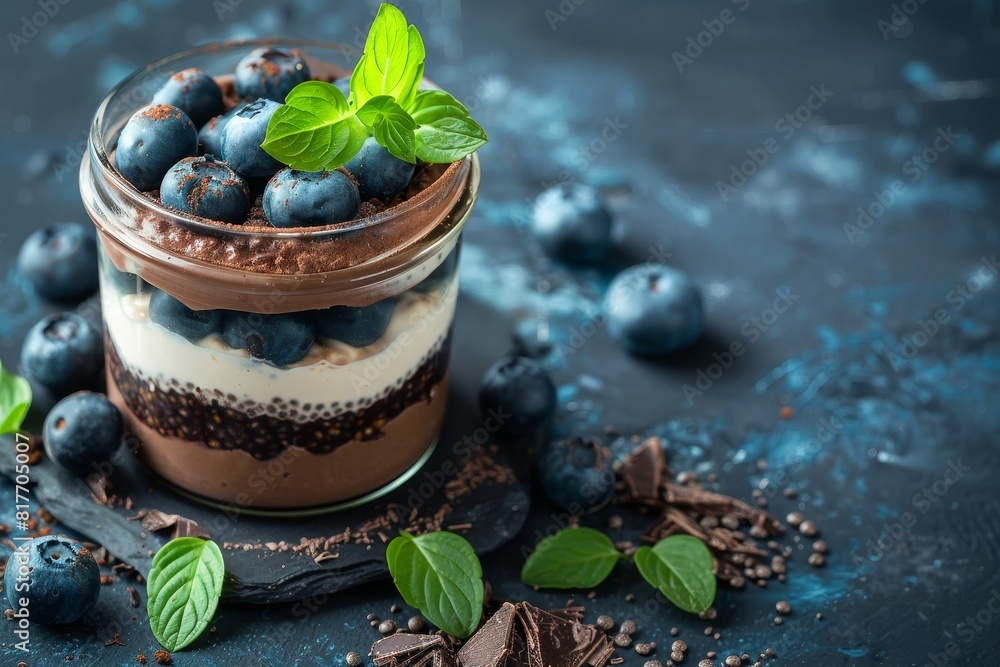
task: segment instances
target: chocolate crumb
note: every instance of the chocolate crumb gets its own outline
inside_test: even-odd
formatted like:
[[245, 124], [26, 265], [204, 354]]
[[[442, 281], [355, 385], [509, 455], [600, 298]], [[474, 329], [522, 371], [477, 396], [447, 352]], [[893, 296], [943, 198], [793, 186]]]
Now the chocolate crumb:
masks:
[[615, 621], [611, 616], [607, 615], [600, 615], [596, 620], [595, 626], [606, 632], [612, 630], [615, 625]]
[[682, 640], [676, 640], [671, 647], [672, 652], [678, 652], [682, 653], [688, 650], [687, 644]]
[[673, 651], [670, 655], [670, 659], [674, 662], [682, 662], [685, 658], [684, 653], [677, 651]]
[[672, 636], [676, 636], [680, 633], [679, 632], [678, 628], [674, 627], [671, 627], [670, 631], [670, 635]]
[[393, 634], [396, 630], [396, 625], [394, 621], [390, 620], [386, 620], [381, 622], [378, 626], [378, 630], [381, 634], [386, 635]]
[[823, 555], [819, 553], [814, 553], [809, 556], [808, 561], [809, 565], [816, 567], [821, 567], [825, 565], [825, 559]]
[[826, 553], [828, 549], [826, 542], [823, 540], [816, 540], [812, 546], [814, 552], [821, 553]]
[[740, 667], [742, 660], [739, 656], [735, 654], [731, 654], [725, 659], [725, 663], [726, 667]]
[[622, 528], [624, 524], [624, 521], [622, 517], [618, 515], [612, 515], [608, 521], [608, 527], [612, 530], [618, 530]]
[[613, 665], [619, 665], [623, 663], [624, 663], [624, 658], [620, 657], [615, 657], [610, 660], [609, 663]]
[[626, 619], [620, 626], [619, 632], [631, 635], [636, 632], [636, 626], [635, 622], [631, 619]]
[[709, 651], [706, 653], [706, 657], [710, 659], [713, 659], [717, 657], [717, 653], [714, 651]]
[[769, 647], [765, 649], [765, 653], [766, 657], [771, 658], [776, 658], [777, 656], [776, 652], [771, 648]]
[[134, 608], [137, 608], [139, 605], [139, 599], [137, 591], [134, 587], [127, 587], [127, 593], [128, 591], [130, 605]]
[[708, 659], [704, 659], [700, 661], [699, 660], [698, 667], [715, 667], [714, 662]]
[[359, 653], [353, 651], [348, 653], [345, 658], [347, 663], [350, 667], [357, 667], [361, 665], [363, 661]]
[[394, 613], [399, 613], [400, 609], [400, 607], [398, 604], [394, 603], [390, 608], [390, 612], [396, 614]]
[[408, 630], [412, 633], [422, 633], [426, 628], [426, 621], [422, 616], [417, 615], [410, 618], [407, 623]]
[[122, 641], [117, 633], [113, 637], [113, 638], [104, 644], [105, 647], [116, 646], [125, 646], [128, 644]]
[[799, 512], [790, 512], [786, 517], [786, 521], [788, 525], [794, 528], [797, 528], [803, 523], [804, 519], [803, 515]]
[[817, 612], [815, 616], [816, 620], [823, 620], [823, 614], [819, 612]]
[[619, 632], [614, 638], [614, 642], [616, 646], [623, 648], [628, 648], [632, 644], [632, 640], [631, 636], [623, 632]]
[[775, 625], [780, 625], [783, 623], [783, 619], [781, 616], [778, 616], [774, 617], [773, 621]]
[[146, 665], [147, 663], [147, 657], [144, 653], [139, 653], [136, 657], [137, 662], [141, 665]]
[[642, 656], [647, 656], [651, 654], [655, 648], [655, 644], [647, 642], [638, 642], [634, 648], [636, 653]]
[[635, 601], [636, 597], [634, 594], [630, 593], [625, 595], [625, 601], [630, 603]]
[[170, 653], [163, 649], [159, 649], [154, 652], [154, 658], [157, 663], [163, 665], [168, 665], [172, 664], [172, 659]]
[[649, 660], [644, 663], [643, 667], [663, 667], [663, 665], [660, 661], [656, 660]]
[[783, 600], [777, 602], [775, 606], [779, 614], [786, 615], [791, 614], [792, 608], [789, 602]]
[[699, 617], [703, 620], [713, 620], [717, 618], [717, 611], [715, 607], [711, 607], [704, 611], [699, 613]]
[[818, 532], [816, 525], [813, 521], [807, 520], [802, 522], [799, 526], [799, 530], [801, 534], [808, 537], [815, 536]]

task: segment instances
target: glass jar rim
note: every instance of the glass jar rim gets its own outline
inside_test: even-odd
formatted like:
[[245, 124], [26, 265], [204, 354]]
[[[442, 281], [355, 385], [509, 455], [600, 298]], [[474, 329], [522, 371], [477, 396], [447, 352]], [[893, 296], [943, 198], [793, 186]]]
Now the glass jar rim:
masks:
[[[139, 209], [150, 210], [163, 219], [197, 233], [216, 235], [222, 233], [254, 239], [317, 241], [372, 228], [418, 208], [433, 195], [437, 181], [398, 204], [374, 214], [342, 223], [307, 228], [273, 229], [256, 226], [249, 228], [209, 221], [167, 207], [138, 190], [122, 176], [112, 163], [104, 138], [105, 128], [104, 119], [111, 102], [129, 90], [144, 77], [154, 73], [169, 71], [170, 64], [190, 57], [213, 52], [232, 52], [238, 49], [281, 46], [304, 49], [312, 48], [337, 51], [347, 56], [360, 56], [361, 52], [347, 45], [319, 40], [296, 38], [267, 37], [213, 42], [175, 53], [135, 70], [116, 85], [106, 94], [98, 107], [91, 124], [88, 140], [90, 150], [100, 170], [100, 176]], [[469, 179], [471, 172], [478, 172], [478, 158], [473, 154], [451, 165], [437, 180], [459, 176]], [[425, 76], [421, 84], [434, 88], [439, 88]], [[470, 163], [468, 169], [456, 169], [465, 162]]]

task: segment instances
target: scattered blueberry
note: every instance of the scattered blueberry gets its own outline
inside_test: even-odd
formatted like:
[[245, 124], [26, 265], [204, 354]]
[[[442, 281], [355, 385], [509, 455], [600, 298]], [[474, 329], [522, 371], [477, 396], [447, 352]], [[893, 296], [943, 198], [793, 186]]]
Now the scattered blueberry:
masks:
[[173, 74], [161, 88], [153, 96], [152, 103], [170, 105], [181, 109], [197, 126], [201, 126], [213, 117], [221, 114], [224, 110], [222, 91], [212, 76], [197, 68], [189, 68]]
[[282, 167], [280, 163], [264, 151], [261, 146], [265, 138], [269, 120], [281, 104], [267, 99], [258, 99], [254, 102], [243, 106], [226, 124], [222, 132], [221, 149], [221, 156], [232, 168], [245, 177], [270, 177]]
[[492, 365], [485, 374], [479, 390], [479, 405], [484, 414], [493, 413], [503, 415], [504, 419], [499, 420], [499, 430], [508, 435], [519, 436], [529, 432], [545, 423], [555, 411], [557, 398], [554, 384], [546, 371], [535, 361], [526, 357], [511, 356], [502, 358]]
[[236, 349], [244, 349], [254, 358], [266, 361], [276, 366], [285, 366], [300, 360], [307, 354], [315, 339], [316, 327], [312, 318], [303, 313], [268, 315], [235, 311], [229, 311], [223, 318], [222, 336], [229, 346]]
[[611, 468], [611, 458], [605, 447], [596, 439], [580, 436], [552, 441], [539, 463], [539, 478], [545, 492], [552, 501], [572, 514], [577, 515], [593, 512], [605, 507], [611, 500], [614, 494], [615, 475]]
[[594, 188], [583, 184], [574, 183], [557, 185], [543, 192], [536, 200], [533, 213], [533, 231], [540, 244], [551, 255], [573, 264], [596, 264], [606, 259], [611, 250], [613, 220], [600, 195]]
[[272, 47], [256, 48], [237, 64], [235, 72], [235, 92], [242, 98], [262, 98], [282, 103], [290, 91], [298, 84], [310, 80], [310, 71], [300, 52], [295, 50], [287, 51]]
[[640, 355], [656, 355], [668, 353], [689, 345], [696, 340], [703, 330], [704, 318], [700, 291], [687, 275], [676, 269], [663, 265], [638, 265], [625, 270], [613, 279], [605, 297], [605, 308], [608, 314], [608, 326], [612, 337], [628, 351]]
[[206, 156], [185, 158], [177, 163], [165, 176], [160, 187], [160, 194], [163, 204], [173, 208], [196, 216], [229, 223], [241, 224], [245, 221], [251, 205], [249, 186], [236, 172], [223, 162], [217, 161], [211, 154]]
[[415, 165], [396, 158], [385, 148], [376, 142], [375, 137], [369, 137], [364, 143], [359, 153], [344, 166], [357, 182], [362, 200], [377, 199], [385, 201], [404, 189], [410, 183], [415, 171]]
[[426, 278], [416, 285], [413, 289], [421, 293], [431, 293], [442, 288], [451, 281], [457, 269], [459, 261], [461, 248], [460, 240], [440, 265]]
[[63, 536], [49, 535], [33, 539], [18, 546], [8, 561], [4, 574], [4, 589], [8, 602], [13, 609], [20, 610], [22, 597], [29, 599], [28, 609], [30, 622], [44, 625], [66, 624], [78, 620], [94, 607], [99, 597], [101, 582], [99, 567], [92, 553], [79, 542]]
[[156, 324], [191, 341], [198, 341], [215, 332], [221, 329], [222, 314], [220, 310], [194, 310], [189, 308], [180, 301], [162, 290], [156, 289], [151, 295], [149, 305], [149, 319]]
[[43, 437], [45, 452], [52, 461], [73, 474], [82, 475], [95, 471], [95, 466], [108, 460], [120, 445], [124, 427], [122, 417], [115, 405], [103, 394], [87, 391], [81, 391], [72, 394], [58, 402], [49, 413], [44, 422]]
[[17, 256], [17, 267], [20, 273], [32, 283], [39, 294], [51, 299], [63, 301], [78, 301], [95, 292], [98, 286], [98, 251], [96, 234], [92, 226], [75, 223], [59, 223], [33, 232], [23, 243]]
[[47, 315], [29, 330], [21, 350], [21, 364], [24, 372], [39, 383], [57, 392], [67, 393], [88, 387], [92, 384], [103, 365], [103, 345], [100, 335], [85, 319], [74, 313], [64, 312]]
[[203, 154], [210, 154], [216, 156], [222, 156], [222, 134], [225, 127], [229, 120], [241, 109], [243, 105], [238, 105], [223, 114], [214, 117], [208, 120], [200, 129], [198, 133], [198, 137], [200, 145], [200, 152]]
[[334, 306], [316, 314], [317, 330], [320, 335], [340, 341], [356, 347], [363, 347], [374, 343], [380, 339], [388, 327], [393, 311], [394, 299], [391, 297], [364, 307]]
[[150, 191], [158, 188], [166, 172], [182, 158], [196, 155], [198, 151], [198, 134], [195, 126], [185, 113], [176, 107], [168, 105], [155, 105], [142, 108], [133, 114], [122, 131], [114, 155], [115, 166], [124, 178], [140, 191]]
[[262, 201], [265, 214], [270, 223], [277, 227], [316, 226], [344, 222], [355, 217], [361, 204], [358, 189], [348, 176], [341, 171], [306, 172], [284, 168], [277, 172], [265, 188]]

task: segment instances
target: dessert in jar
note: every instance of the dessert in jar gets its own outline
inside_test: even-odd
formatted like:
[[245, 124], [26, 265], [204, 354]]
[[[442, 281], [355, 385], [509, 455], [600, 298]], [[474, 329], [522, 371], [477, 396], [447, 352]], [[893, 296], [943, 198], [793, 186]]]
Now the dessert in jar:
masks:
[[399, 161], [370, 136], [350, 162], [330, 170], [294, 171], [259, 149], [269, 120], [293, 87], [313, 80], [348, 93], [350, 55], [345, 48], [318, 42], [261, 41], [210, 45], [167, 58], [131, 76], [109, 93], [96, 114], [81, 174], [82, 197], [101, 239], [101, 299], [105, 328], [108, 394], [122, 412], [142, 463], [176, 487], [204, 499], [254, 511], [327, 509], [368, 500], [399, 485], [430, 456], [444, 416], [461, 232], [477, 196], [480, 169], [473, 153], [451, 162]]

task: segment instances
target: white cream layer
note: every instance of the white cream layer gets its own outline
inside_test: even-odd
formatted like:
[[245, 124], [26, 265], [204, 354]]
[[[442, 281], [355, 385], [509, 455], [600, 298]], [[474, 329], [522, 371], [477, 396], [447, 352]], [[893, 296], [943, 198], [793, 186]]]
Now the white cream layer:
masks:
[[320, 338], [304, 359], [289, 367], [278, 368], [249, 357], [246, 351], [229, 348], [219, 334], [213, 334], [197, 344], [148, 321], [148, 295], [118, 295], [114, 290], [102, 289], [102, 307], [105, 324], [121, 360], [129, 369], [157, 382], [174, 381], [182, 387], [189, 383], [208, 395], [217, 390], [224, 395], [236, 395], [238, 404], [250, 401], [265, 405], [277, 397], [285, 403], [339, 405], [374, 399], [401, 385], [445, 338], [452, 322], [457, 292], [457, 280], [447, 288], [430, 294], [420, 294], [411, 290], [398, 298], [387, 330], [379, 341], [369, 346], [357, 348], [335, 340]]

